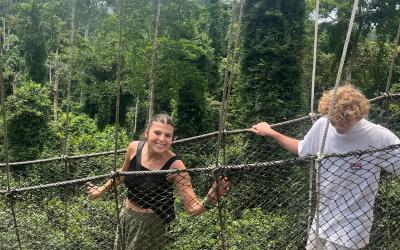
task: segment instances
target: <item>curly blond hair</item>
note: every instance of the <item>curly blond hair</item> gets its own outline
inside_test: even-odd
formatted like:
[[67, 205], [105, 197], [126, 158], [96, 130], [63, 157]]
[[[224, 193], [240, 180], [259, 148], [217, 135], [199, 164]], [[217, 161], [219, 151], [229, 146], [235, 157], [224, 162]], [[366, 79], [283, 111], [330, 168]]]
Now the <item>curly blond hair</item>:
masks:
[[[346, 84], [338, 88], [336, 93], [337, 99], [334, 107], [332, 111], [332, 115], [331, 119], [332, 123], [341, 124], [347, 124], [353, 121], [357, 121], [367, 116], [370, 108], [368, 99], [364, 95], [361, 91], [350, 84]], [[325, 91], [319, 102], [318, 110], [323, 117], [328, 114], [329, 105], [333, 94], [333, 90], [328, 90], [330, 91]]]

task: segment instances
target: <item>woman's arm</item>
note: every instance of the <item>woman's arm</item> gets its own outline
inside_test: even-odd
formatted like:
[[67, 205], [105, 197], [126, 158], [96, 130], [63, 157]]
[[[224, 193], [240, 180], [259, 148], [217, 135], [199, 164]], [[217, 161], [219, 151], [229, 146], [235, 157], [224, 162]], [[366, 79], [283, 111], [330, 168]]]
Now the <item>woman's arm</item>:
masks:
[[[105, 183], [101, 186], [96, 186], [94, 185], [90, 182], [87, 183], [87, 192], [88, 198], [92, 199], [96, 199], [100, 197], [114, 186], [117, 186], [123, 182], [124, 178], [124, 176], [118, 176], [118, 177], [114, 179], [110, 179]], [[123, 165], [120, 170], [121, 171], [123, 172], [128, 171], [130, 162], [133, 155], [135, 155], [138, 143], [138, 141], [134, 141], [129, 144], [125, 157]], [[114, 180], [117, 182], [114, 184]]]
[[[201, 201], [198, 200], [191, 183], [190, 175], [186, 172], [182, 172], [178, 174], [173, 174], [172, 178], [174, 179], [175, 185], [178, 193], [182, 200], [186, 210], [189, 214], [194, 215], [199, 215], [205, 212], [211, 206], [215, 206], [218, 198], [217, 193], [221, 199], [229, 189], [230, 183], [226, 176], [225, 178], [219, 177], [217, 181], [215, 181], [213, 185], [209, 191], [206, 197]], [[185, 170], [186, 168], [181, 160], [178, 160], [173, 163], [171, 167], [174, 169]]]

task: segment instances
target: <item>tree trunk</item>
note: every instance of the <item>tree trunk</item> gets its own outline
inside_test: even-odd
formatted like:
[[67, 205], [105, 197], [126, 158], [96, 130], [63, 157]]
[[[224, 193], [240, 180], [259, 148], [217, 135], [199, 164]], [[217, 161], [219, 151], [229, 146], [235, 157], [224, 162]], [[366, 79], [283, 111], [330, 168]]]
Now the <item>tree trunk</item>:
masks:
[[15, 78], [14, 81], [12, 83], [12, 94], [15, 95], [16, 94], [16, 90], [17, 88]]
[[49, 63], [49, 85], [52, 86], [52, 69], [53, 71], [52, 66], [52, 62], [50, 58]]
[[5, 51], [6, 47], [6, 22], [5, 24], [6, 20], [4, 16], [2, 19], [3, 23], [2, 21], [3, 27], [3, 48]]
[[58, 93], [59, 75], [59, 68], [58, 53], [58, 49], [57, 49], [55, 58], [54, 71], [54, 85], [53, 92], [54, 90], [53, 103], [54, 121], [57, 121], [58, 117], [57, 118], [58, 102]]
[[80, 106], [83, 106], [84, 102], [84, 95], [82, 90], [80, 90], [80, 96], [79, 100]]
[[87, 41], [89, 33], [89, 19], [87, 22], [87, 26], [86, 24], [85, 29], [84, 37]]
[[12, 83], [12, 92], [14, 96], [16, 93], [17, 87], [17, 83], [20, 77], [20, 73], [18, 72], [16, 72], [14, 76], [14, 79]]
[[154, 37], [152, 49], [151, 64], [150, 75], [149, 90], [148, 111], [148, 118], [147, 122], [151, 122], [150, 121], [153, 115], [153, 109], [154, 93], [155, 77], [154, 73], [156, 66], [157, 46], [158, 46], [157, 42], [158, 36], [159, 23], [160, 15], [161, 4], [161, 0], [157, 0], [157, 10], [155, 26]]
[[[360, 16], [358, 24], [357, 32], [355, 34], [354, 39], [351, 40], [351, 50], [348, 62], [348, 66], [346, 71], [345, 80], [347, 83], [351, 83], [352, 79], [352, 72], [356, 58], [357, 54], [358, 45], [363, 27], [364, 21], [364, 15], [367, 15], [367, 13], [361, 13], [360, 11]], [[359, 8], [361, 11], [361, 2]]]
[[137, 134], [136, 133], [137, 127], [138, 109], [139, 111], [139, 97], [137, 97], [136, 102], [135, 111], [134, 124], [133, 131], [133, 135]]

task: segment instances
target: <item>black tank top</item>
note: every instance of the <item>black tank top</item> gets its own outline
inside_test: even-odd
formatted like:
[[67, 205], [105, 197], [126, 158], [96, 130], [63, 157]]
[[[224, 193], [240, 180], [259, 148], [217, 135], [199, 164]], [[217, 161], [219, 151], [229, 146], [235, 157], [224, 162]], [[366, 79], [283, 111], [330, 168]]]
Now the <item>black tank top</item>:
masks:
[[[151, 208], [165, 223], [169, 223], [175, 218], [173, 188], [172, 183], [168, 181], [165, 174], [147, 174], [145, 175], [126, 175], [124, 178], [124, 183], [127, 188], [127, 195], [128, 199], [138, 206], [144, 208]], [[136, 154], [130, 162], [128, 171], [151, 171], [141, 165], [141, 154], [144, 143], [142, 140], [137, 147]], [[162, 166], [161, 170], [165, 170], [169, 169], [172, 163], [178, 159], [178, 156], [173, 156]]]

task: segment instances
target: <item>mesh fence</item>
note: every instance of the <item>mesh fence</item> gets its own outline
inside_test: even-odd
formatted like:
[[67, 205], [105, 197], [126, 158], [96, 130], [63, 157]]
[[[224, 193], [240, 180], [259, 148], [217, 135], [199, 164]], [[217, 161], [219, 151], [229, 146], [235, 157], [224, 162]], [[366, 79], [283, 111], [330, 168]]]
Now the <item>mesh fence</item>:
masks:
[[[18, 249], [20, 243], [22, 249], [112, 249], [116, 240], [116, 233], [120, 230], [127, 232], [134, 226], [135, 216], [148, 223], [142, 227], [142, 234], [147, 235], [151, 242], [135, 242], [143, 249], [156, 249], [158, 244], [165, 244], [167, 249], [222, 249], [225, 241], [225, 248], [233, 249], [315, 249], [317, 242], [308, 240], [308, 229], [313, 224], [311, 232], [340, 243], [364, 245], [368, 238], [360, 239], [365, 231], [370, 232], [369, 243], [364, 249], [400, 249], [399, 223], [400, 181], [397, 176], [381, 171], [378, 166], [383, 166], [392, 173], [398, 164], [398, 148], [380, 149], [376, 152], [355, 152], [351, 155], [325, 157], [321, 166], [321, 179], [319, 189], [315, 182], [315, 158], [294, 158], [274, 141], [244, 133], [226, 135], [224, 152], [220, 156], [219, 163], [226, 167], [214, 169], [216, 152], [219, 148], [217, 134], [190, 140], [177, 141], [173, 146], [173, 151], [179, 155], [188, 168], [187, 172], [172, 173], [148, 171], [122, 174], [139, 176], [144, 179], [160, 175], [162, 179], [175, 177], [182, 186], [182, 192], [175, 191], [172, 199], [175, 209], [175, 219], [165, 224], [160, 211], [151, 211], [146, 207], [155, 202], [162, 206], [169, 202], [164, 188], [152, 187], [148, 197], [142, 196], [144, 209], [137, 213], [130, 209], [124, 209], [127, 193], [122, 184], [118, 188], [117, 205], [114, 192], [110, 191], [100, 199], [88, 200], [85, 192], [88, 179], [99, 185], [107, 181], [113, 168], [113, 154], [77, 159], [68, 159], [68, 165], [62, 160], [16, 166], [11, 166], [11, 181], [12, 191], [6, 191], [7, 175], [5, 167], [1, 167], [0, 214], [0, 249]], [[200, 216], [190, 216], [185, 209], [185, 203], [181, 197], [193, 189], [198, 198], [190, 202], [202, 205], [202, 201], [219, 175], [228, 176], [231, 182], [230, 192], [218, 203], [218, 208], [211, 209]], [[383, 99], [374, 102], [369, 119], [382, 124], [389, 124], [394, 133], [400, 132], [396, 122], [399, 118], [395, 112], [384, 113], [386, 103]], [[295, 122], [283, 124], [275, 129], [285, 134], [301, 139], [312, 125], [310, 119], [300, 119]], [[135, 237], [131, 235], [127, 239], [117, 238], [122, 244]], [[392, 111], [397, 109], [396, 103], [391, 103], [388, 108]], [[354, 202], [355, 197], [364, 201], [361, 205]], [[319, 207], [319, 223], [317, 223], [316, 207]], [[332, 222], [337, 227], [327, 227], [328, 222]], [[314, 190], [320, 190], [320, 199]], [[122, 164], [122, 154], [118, 158]], [[166, 216], [174, 216], [167, 211]], [[318, 244], [325, 244], [322, 239]]]

